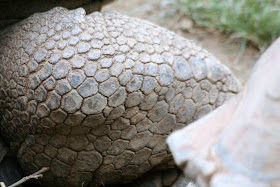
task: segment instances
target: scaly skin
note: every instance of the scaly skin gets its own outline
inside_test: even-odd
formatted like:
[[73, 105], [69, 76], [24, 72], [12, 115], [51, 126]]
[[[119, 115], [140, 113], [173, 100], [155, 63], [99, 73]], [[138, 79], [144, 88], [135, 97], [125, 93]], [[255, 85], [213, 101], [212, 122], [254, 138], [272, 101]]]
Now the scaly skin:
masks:
[[55, 8], [45, 13], [36, 14], [0, 33], [0, 91], [1, 127], [2, 135], [10, 145], [26, 174], [32, 173], [47, 165], [50, 169], [39, 182], [45, 185], [71, 186], [88, 185], [98, 186], [102, 184], [125, 183], [130, 182], [154, 168], [160, 169], [174, 167], [170, 153], [165, 143], [165, 138], [173, 131], [190, 123], [216, 108], [239, 90], [239, 83], [225, 66], [218, 62], [213, 56], [193, 43], [165, 29], [148, 22], [114, 13], [93, 13], [86, 16], [83, 9], [69, 11], [62, 8]]

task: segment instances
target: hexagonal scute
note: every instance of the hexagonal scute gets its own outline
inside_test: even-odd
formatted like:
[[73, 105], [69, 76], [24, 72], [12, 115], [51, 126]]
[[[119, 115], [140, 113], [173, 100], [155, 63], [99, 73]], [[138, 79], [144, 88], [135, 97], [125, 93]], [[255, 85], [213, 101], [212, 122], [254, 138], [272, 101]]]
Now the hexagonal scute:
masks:
[[62, 106], [61, 104], [62, 109], [63, 109], [69, 113], [73, 113], [78, 110], [79, 110], [82, 104], [83, 98], [79, 95], [77, 91], [73, 90], [67, 94], [63, 96], [62, 101]]
[[119, 83], [117, 79], [118, 78], [113, 77], [104, 82], [100, 84], [99, 90], [101, 94], [103, 94], [104, 96], [108, 96], [107, 97], [112, 95], [119, 87]]
[[48, 108], [52, 110], [59, 108], [61, 101], [61, 96], [59, 95], [54, 91], [50, 92], [48, 97], [46, 101], [47, 103]]
[[99, 94], [95, 94], [97, 95], [88, 98], [84, 100], [84, 101], [83, 105], [81, 109], [83, 113], [88, 114], [95, 114], [99, 113], [106, 107], [107, 103], [107, 99], [103, 96]]
[[85, 75], [83, 71], [81, 70], [74, 70], [76, 71], [72, 71], [69, 75], [69, 81], [71, 85], [73, 88], [77, 88], [85, 79]]
[[70, 69], [70, 67], [69, 62], [65, 60], [63, 60], [61, 61], [56, 64], [55, 65], [53, 71], [53, 75], [56, 79], [60, 79], [66, 77], [66, 76], [68, 73]]
[[89, 78], [85, 80], [78, 89], [79, 94], [84, 98], [92, 95], [96, 93], [97, 93], [98, 89], [98, 84], [93, 78]]
[[0, 135], [9, 143], [10, 147], [26, 174], [33, 173], [46, 165], [51, 169], [42, 178], [33, 181], [48, 186], [97, 186], [131, 182], [153, 168], [164, 168], [173, 167], [170, 152], [164, 142], [169, 133], [199, 118], [214, 109], [239, 90], [239, 84], [232, 74], [211, 55], [191, 42], [169, 31], [148, 22], [114, 13], [105, 13], [95, 12], [88, 15], [82, 8], [70, 11], [63, 8], [55, 8], [47, 12], [35, 14], [25, 20], [0, 31], [0, 111], [4, 112], [0, 120]]

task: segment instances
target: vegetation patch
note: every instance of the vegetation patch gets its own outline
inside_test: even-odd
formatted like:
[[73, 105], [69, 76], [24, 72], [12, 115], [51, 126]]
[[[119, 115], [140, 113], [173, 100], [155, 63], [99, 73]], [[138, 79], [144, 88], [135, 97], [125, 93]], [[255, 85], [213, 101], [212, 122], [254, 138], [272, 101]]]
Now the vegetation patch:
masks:
[[177, 2], [177, 6], [181, 13], [190, 16], [194, 20], [197, 25], [206, 27], [215, 28], [219, 29], [220, 31], [232, 33], [234, 37], [241, 38], [244, 42], [249, 41], [257, 46], [261, 50], [266, 49], [271, 42], [277, 38], [280, 34], [280, 0], [174, 0]]

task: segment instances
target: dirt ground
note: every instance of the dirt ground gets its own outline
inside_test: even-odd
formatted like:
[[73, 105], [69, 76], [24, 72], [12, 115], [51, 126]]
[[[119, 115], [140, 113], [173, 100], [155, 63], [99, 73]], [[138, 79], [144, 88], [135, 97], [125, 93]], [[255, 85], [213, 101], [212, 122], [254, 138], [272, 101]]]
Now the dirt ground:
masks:
[[239, 59], [240, 49], [240, 42], [232, 39], [229, 35], [223, 34], [217, 31], [199, 27], [195, 26], [190, 18], [179, 16], [178, 12], [175, 11], [175, 7], [171, 0], [116, 0], [104, 6], [102, 10], [103, 12], [110, 11], [115, 11], [129, 16], [136, 17], [147, 20], [173, 31], [178, 34], [187, 38], [195, 41], [199, 45], [206, 49], [219, 59], [223, 63], [227, 65], [233, 72], [239, 80], [243, 83], [247, 80], [251, 70], [253, 66], [259, 57], [260, 53], [257, 49], [251, 46], [247, 47], [242, 57]]

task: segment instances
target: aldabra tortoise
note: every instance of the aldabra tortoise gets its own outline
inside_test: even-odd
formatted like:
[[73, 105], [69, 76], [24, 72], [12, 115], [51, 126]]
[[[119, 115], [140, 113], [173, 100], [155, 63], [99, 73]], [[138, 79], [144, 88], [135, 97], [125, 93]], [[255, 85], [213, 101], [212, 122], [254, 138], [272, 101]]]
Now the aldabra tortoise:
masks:
[[115, 13], [103, 13], [96, 12], [86, 16], [82, 8], [70, 11], [63, 8], [55, 8], [47, 12], [36, 14], [0, 32], [0, 86], [1, 132], [13, 151], [26, 174], [32, 173], [47, 165], [50, 169], [39, 182], [44, 185], [70, 186], [87, 185], [99, 186], [103, 184], [128, 183], [153, 169], [165, 169], [174, 167], [171, 155], [165, 143], [165, 139], [171, 132], [184, 126], [210, 112], [239, 91], [239, 83], [228, 69], [207, 52], [190, 41], [149, 22]]

